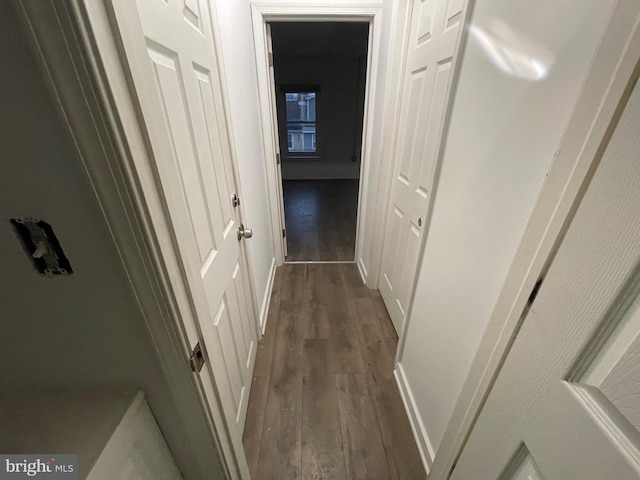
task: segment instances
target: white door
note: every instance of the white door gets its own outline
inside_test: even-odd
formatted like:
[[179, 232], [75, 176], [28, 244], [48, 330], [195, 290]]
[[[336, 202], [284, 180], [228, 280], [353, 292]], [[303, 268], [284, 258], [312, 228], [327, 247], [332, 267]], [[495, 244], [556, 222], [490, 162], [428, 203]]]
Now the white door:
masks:
[[[640, 479], [640, 137], [640, 88], [636, 87], [553, 262], [513, 344], [452, 475], [451, 479], [614, 480]], [[635, 3], [629, 13], [629, 22], [640, 20], [640, 4]]]
[[386, 225], [380, 285], [380, 291], [398, 333], [402, 330], [418, 260], [419, 249], [427, 220], [428, 208], [441, 136], [444, 115], [448, 101], [453, 59], [456, 50], [461, 22], [467, 0], [414, 0], [405, 70], [403, 76], [403, 94], [400, 120], [394, 158], [395, 163]]
[[257, 323], [248, 285], [243, 242], [238, 240], [239, 210], [231, 200], [237, 190], [213, 36], [210, 3], [204, 0], [139, 0], [135, 3], [113, 1], [112, 6], [122, 35], [124, 47], [150, 141], [180, 255], [198, 318], [199, 332], [186, 332], [193, 346], [200, 339], [208, 358], [202, 377], [211, 369], [229, 428], [237, 451], [241, 451], [241, 441], [257, 344]]
[[[268, 56], [269, 78], [269, 86], [271, 109], [273, 130], [272, 135], [276, 156], [278, 163], [276, 166], [277, 182], [277, 195], [279, 202], [280, 225], [285, 226], [282, 171], [279, 138], [277, 113], [276, 98], [276, 91], [274, 69], [271, 27], [267, 22], [266, 31]], [[282, 242], [284, 258], [286, 258], [287, 254], [287, 240], [283, 238]]]

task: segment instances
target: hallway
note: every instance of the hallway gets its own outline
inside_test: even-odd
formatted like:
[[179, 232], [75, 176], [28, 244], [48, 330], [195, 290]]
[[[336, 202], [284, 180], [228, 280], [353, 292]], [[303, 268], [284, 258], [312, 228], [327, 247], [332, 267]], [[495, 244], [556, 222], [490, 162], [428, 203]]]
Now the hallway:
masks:
[[426, 476], [393, 374], [393, 364], [397, 338], [379, 293], [363, 286], [354, 264], [287, 264], [277, 270], [265, 336], [259, 344], [244, 435], [244, 444], [252, 476], [256, 479], [286, 478], [337, 479], [422, 479]]

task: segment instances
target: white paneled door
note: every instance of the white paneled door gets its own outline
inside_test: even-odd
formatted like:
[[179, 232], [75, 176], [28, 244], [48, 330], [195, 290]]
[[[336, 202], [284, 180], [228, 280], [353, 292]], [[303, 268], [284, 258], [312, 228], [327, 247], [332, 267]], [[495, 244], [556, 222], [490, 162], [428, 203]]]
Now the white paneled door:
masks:
[[403, 76], [403, 91], [400, 120], [394, 158], [395, 163], [386, 226], [380, 285], [380, 291], [398, 333], [402, 330], [416, 270], [420, 244], [427, 223], [428, 203], [430, 199], [445, 112], [447, 106], [453, 61], [466, 0], [414, 0], [412, 13], [406, 64]]
[[[640, 214], [640, 165], [639, 161], [640, 89], [636, 86], [564, 239], [516, 338], [451, 477], [455, 480], [479, 479], [588, 480], [640, 480]], [[629, 22], [640, 20], [640, 6], [635, 2], [625, 2], [630, 5]]]
[[257, 343], [257, 327], [247, 275], [245, 248], [237, 235], [241, 214], [232, 199], [237, 190], [211, 20], [210, 3], [206, 0], [139, 0], [135, 2], [112, 2], [116, 21], [122, 34], [124, 48], [143, 116], [175, 235], [176, 242], [198, 319], [199, 332], [187, 332], [193, 345], [200, 339], [208, 360], [202, 374], [212, 373], [228, 426], [236, 446], [240, 449]]

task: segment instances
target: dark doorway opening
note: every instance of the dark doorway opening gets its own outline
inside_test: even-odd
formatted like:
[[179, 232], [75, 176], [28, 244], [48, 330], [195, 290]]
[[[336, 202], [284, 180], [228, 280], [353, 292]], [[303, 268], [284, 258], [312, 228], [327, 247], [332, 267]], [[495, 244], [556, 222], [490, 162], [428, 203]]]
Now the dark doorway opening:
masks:
[[355, 261], [355, 250], [359, 192], [369, 25], [362, 22], [273, 22], [271, 28], [279, 137], [281, 157], [287, 250], [286, 262], [327, 261]]

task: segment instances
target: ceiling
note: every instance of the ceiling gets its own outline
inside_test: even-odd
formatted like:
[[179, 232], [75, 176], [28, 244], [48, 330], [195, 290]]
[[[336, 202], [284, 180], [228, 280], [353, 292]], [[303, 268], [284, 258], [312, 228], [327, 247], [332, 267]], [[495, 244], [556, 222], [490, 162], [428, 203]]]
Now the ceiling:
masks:
[[366, 56], [368, 44], [368, 36], [369, 24], [365, 22], [304, 22], [300, 23], [294, 22], [271, 22], [274, 56]]

